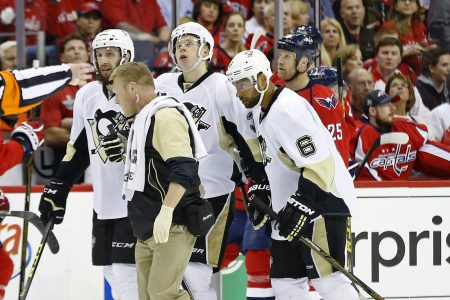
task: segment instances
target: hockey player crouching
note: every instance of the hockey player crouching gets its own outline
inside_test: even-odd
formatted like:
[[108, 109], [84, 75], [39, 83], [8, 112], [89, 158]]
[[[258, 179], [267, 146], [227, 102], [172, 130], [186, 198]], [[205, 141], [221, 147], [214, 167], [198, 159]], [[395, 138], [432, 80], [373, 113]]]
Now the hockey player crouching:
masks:
[[[125, 117], [137, 116], [131, 128], [127, 146], [127, 156], [125, 167], [124, 200], [128, 200], [128, 214], [134, 234], [138, 239], [135, 252], [138, 278], [139, 300], [172, 300], [191, 299], [188, 293], [180, 288], [184, 272], [192, 252], [196, 238], [193, 234], [200, 234], [191, 229], [189, 219], [192, 215], [192, 208], [208, 205], [208, 202], [200, 198], [198, 168], [196, 159], [206, 156], [205, 148], [190, 113], [184, 105], [173, 98], [165, 96], [159, 96], [155, 93], [152, 75], [149, 69], [142, 63], [127, 63], [116, 68], [111, 77], [113, 84], [112, 89], [116, 96], [116, 102], [121, 106]], [[201, 218], [212, 225], [214, 218], [210, 204], [209, 213]]]
[[331, 255], [343, 265], [345, 264], [346, 222], [351, 210], [350, 204], [356, 199], [352, 180], [328, 132], [313, 109], [294, 92], [286, 88], [277, 87], [269, 81], [272, 74], [269, 61], [261, 51], [255, 49], [239, 53], [231, 62], [226, 74], [237, 90], [237, 96], [248, 109], [253, 109], [254, 113], [253, 118], [260, 143], [263, 160], [271, 188], [272, 208], [279, 216], [279, 223], [272, 222], [271, 246], [271, 282], [276, 299], [302, 299], [308, 296], [309, 287], [306, 281], [310, 278], [315, 288], [325, 300], [336, 300], [340, 299], [353, 300], [358, 299], [358, 294], [344, 275], [334, 270], [332, 266], [305, 246], [297, 242], [302, 234], [328, 250]]

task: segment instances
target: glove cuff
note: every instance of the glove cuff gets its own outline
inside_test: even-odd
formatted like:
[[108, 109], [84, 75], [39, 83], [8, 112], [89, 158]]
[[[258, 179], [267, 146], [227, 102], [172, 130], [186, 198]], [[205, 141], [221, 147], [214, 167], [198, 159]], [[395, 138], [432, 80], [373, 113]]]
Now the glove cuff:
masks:
[[163, 205], [162, 204], [161, 209], [159, 214], [163, 216], [169, 217], [172, 216], [174, 209], [174, 208], [167, 206]]

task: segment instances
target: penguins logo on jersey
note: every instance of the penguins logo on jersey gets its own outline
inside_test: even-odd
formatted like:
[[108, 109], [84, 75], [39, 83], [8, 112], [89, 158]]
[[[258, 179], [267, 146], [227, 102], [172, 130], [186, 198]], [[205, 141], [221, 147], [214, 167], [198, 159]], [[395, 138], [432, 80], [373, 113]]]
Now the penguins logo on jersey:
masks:
[[249, 125], [251, 130], [256, 133], [256, 129], [253, 117], [253, 113], [251, 112], [250, 111], [247, 115], [247, 119], [250, 123], [250, 125]]
[[258, 138], [259, 143], [262, 157], [262, 160], [265, 167], [268, 163], [270, 163], [272, 159], [269, 157], [267, 155], [266, 150], [267, 152], [267, 147], [265, 139], [260, 135]]
[[111, 110], [106, 112], [102, 112], [99, 108], [94, 115], [94, 119], [87, 119], [91, 129], [93, 140], [95, 147], [94, 149], [90, 149], [90, 155], [98, 154], [103, 162], [106, 163], [108, 159], [103, 147], [103, 139], [109, 132], [108, 125], [113, 124], [115, 131], [122, 130], [129, 130], [131, 125], [130, 122], [127, 122], [127, 119], [122, 113]]
[[202, 116], [206, 113], [206, 108], [187, 102], [183, 103], [188, 109], [192, 115], [194, 121], [197, 126], [198, 131], [202, 130], [208, 130], [210, 126], [211, 125], [201, 120]]
[[331, 97], [322, 98], [318, 97], [314, 97], [315, 101], [321, 106], [326, 108], [329, 110], [332, 108], [336, 108], [338, 102], [335, 96], [333, 95], [331, 95]]

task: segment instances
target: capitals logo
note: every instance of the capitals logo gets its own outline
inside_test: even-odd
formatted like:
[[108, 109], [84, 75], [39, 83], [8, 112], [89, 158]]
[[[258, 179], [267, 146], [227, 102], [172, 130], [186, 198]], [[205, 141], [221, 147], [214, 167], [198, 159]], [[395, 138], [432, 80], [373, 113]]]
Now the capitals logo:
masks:
[[331, 95], [331, 97], [322, 98], [320, 97], [314, 97], [315, 101], [321, 106], [328, 109], [329, 110], [336, 108], [338, 103], [337, 98], [336, 99], [335, 95]]

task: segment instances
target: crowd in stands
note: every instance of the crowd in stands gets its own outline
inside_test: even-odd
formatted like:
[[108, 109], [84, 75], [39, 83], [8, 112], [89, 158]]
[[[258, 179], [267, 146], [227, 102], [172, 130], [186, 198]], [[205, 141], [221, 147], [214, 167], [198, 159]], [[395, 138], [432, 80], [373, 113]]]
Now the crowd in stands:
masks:
[[[382, 91], [398, 100], [391, 103], [394, 116], [420, 125], [420, 130], [426, 132], [426, 140], [449, 145], [450, 135], [450, 0], [320, 0], [321, 21], [318, 25], [323, 41], [321, 46], [320, 65], [336, 68], [341, 60], [345, 86], [343, 100], [348, 106], [345, 113], [353, 118], [352, 125], [348, 125], [350, 132], [356, 132], [369, 121], [365, 106], [369, 92], [376, 90]], [[25, 0], [25, 19], [26, 39], [28, 66], [36, 55], [36, 32], [45, 31], [46, 59], [47, 65], [91, 61], [91, 43], [97, 33], [107, 28], [118, 28], [128, 31], [135, 44], [137, 61], [145, 62], [154, 72], [154, 76], [176, 70], [170, 54], [170, 34], [173, 27], [172, 1], [158, 0], [61, 0], [55, 1]], [[277, 70], [277, 60], [274, 56], [274, 48], [278, 45], [274, 37], [275, 19], [275, 1], [268, 0], [181, 0], [179, 6], [179, 22], [195, 21], [208, 29], [214, 38], [215, 48], [210, 64], [211, 71], [224, 73], [233, 57], [252, 45], [260, 50], [272, 61], [272, 69]], [[53, 170], [58, 169], [59, 162], [64, 155], [71, 127], [73, 104], [78, 87], [68, 86], [47, 100], [39, 109], [38, 116], [44, 124], [46, 144], [53, 150]], [[14, 0], [0, 0], [0, 70], [11, 70], [17, 67], [16, 43], [10, 33], [14, 33], [16, 13]], [[314, 1], [302, 0], [284, 1], [282, 14], [283, 35], [287, 35], [301, 26], [310, 24], [313, 19]], [[15, 116], [1, 117], [0, 130], [5, 135], [29, 116], [24, 114]], [[284, 86], [284, 81], [275, 74], [273, 81]], [[12, 186], [23, 182], [10, 182]], [[356, 149], [349, 149], [353, 155]]]

